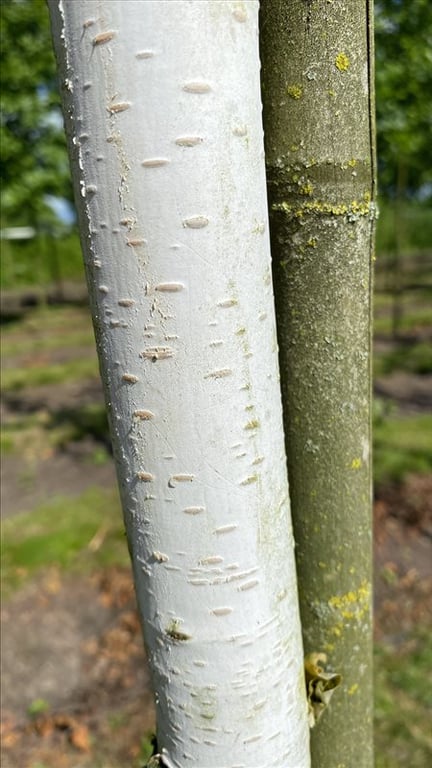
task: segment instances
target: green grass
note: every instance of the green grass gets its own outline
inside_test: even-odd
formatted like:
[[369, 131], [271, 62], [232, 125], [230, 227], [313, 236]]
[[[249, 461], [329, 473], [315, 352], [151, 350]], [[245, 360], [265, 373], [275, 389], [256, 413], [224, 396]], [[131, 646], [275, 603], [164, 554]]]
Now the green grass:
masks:
[[78, 330], [87, 330], [91, 329], [91, 322], [89, 309], [85, 307], [78, 307], [70, 305], [54, 306], [49, 306], [43, 305], [31, 308], [28, 313], [18, 319], [8, 322], [4, 330], [5, 335], [17, 333], [20, 337], [25, 338], [28, 333], [36, 334], [41, 333], [51, 333], [56, 330], [60, 330], [64, 333], [74, 333]]
[[386, 354], [378, 355], [374, 356], [374, 376], [380, 376], [387, 375], [396, 370], [417, 374], [421, 374], [432, 373], [432, 344], [428, 342], [419, 342], [408, 346], [402, 344]]
[[76, 351], [76, 359], [80, 358], [85, 347], [89, 353], [93, 352], [96, 359], [95, 343], [89, 311], [85, 308], [79, 307], [64, 306], [62, 307], [39, 307], [34, 309], [21, 319], [10, 323], [2, 327], [2, 337], [1, 354], [2, 362], [6, 363], [15, 357], [20, 358], [25, 356], [36, 360], [49, 355], [57, 351], [61, 352], [67, 350], [71, 357]]
[[[426, 328], [432, 327], [432, 309], [428, 307], [420, 307], [416, 309], [411, 306], [403, 308], [402, 313], [399, 323], [398, 328], [399, 333], [404, 333], [416, 331]], [[374, 333], [382, 335], [391, 335], [392, 331], [392, 320], [391, 311], [392, 301], [386, 303], [388, 310], [387, 314], [379, 314], [375, 317], [374, 324]], [[386, 306], [380, 302], [380, 303], [380, 307]]]
[[0, 440], [1, 456], [21, 454], [24, 458], [27, 453], [35, 454], [48, 448], [59, 448], [67, 442], [72, 434], [71, 426], [63, 425], [56, 427], [52, 424], [52, 417], [47, 411], [42, 410], [34, 413], [21, 415], [10, 419], [2, 425]]
[[[2, 348], [2, 358], [12, 357], [17, 355], [40, 354], [57, 350], [87, 347], [95, 348], [95, 340], [92, 332], [67, 332], [63, 330], [62, 335], [54, 335], [36, 338], [22, 338], [18, 340], [4, 341]], [[3, 333], [5, 339], [7, 339], [8, 328]]]
[[145, 737], [141, 740], [140, 749], [140, 754], [137, 760], [137, 768], [141, 768], [146, 765], [150, 758], [153, 754], [152, 734]]
[[432, 414], [426, 414], [412, 417], [380, 416], [375, 418], [374, 431], [374, 479], [376, 486], [391, 481], [397, 482], [402, 481], [405, 476], [410, 473], [426, 474], [432, 472]]
[[[68, 307], [54, 308], [39, 308], [32, 312], [25, 319], [7, 326], [2, 332], [2, 346], [1, 350], [2, 364], [1, 386], [3, 391], [8, 391], [47, 385], [58, 385], [66, 382], [98, 377], [99, 372], [89, 314], [86, 310]], [[67, 350], [71, 359], [66, 362], [46, 362], [51, 352]], [[23, 363], [18, 362], [20, 357], [25, 355], [29, 358]], [[83, 355], [83, 346], [89, 354]], [[19, 359], [13, 366], [14, 356]], [[76, 357], [73, 356], [76, 347]]]
[[430, 249], [432, 241], [432, 220], [430, 214], [430, 208], [428, 204], [421, 204], [407, 201], [396, 209], [393, 203], [380, 199], [379, 204], [379, 216], [377, 224], [377, 233], [376, 244], [378, 254], [393, 251], [395, 238], [395, 217], [398, 217], [399, 228], [403, 229], [402, 248], [403, 253]]
[[47, 385], [55, 385], [73, 381], [94, 378], [98, 377], [99, 371], [97, 361], [94, 357], [89, 359], [76, 359], [66, 363], [60, 363], [48, 365], [36, 365], [24, 368], [20, 367], [7, 369], [3, 370], [1, 386], [3, 391], [14, 391], [22, 389]]
[[[423, 288], [414, 290], [405, 289], [402, 293], [402, 303], [405, 314], [409, 316], [412, 311], [415, 314], [418, 310], [419, 306], [426, 310], [429, 319], [432, 323], [432, 308], [430, 307], [431, 299], [431, 289], [425, 285]], [[373, 300], [373, 306], [375, 313], [390, 312], [394, 300], [392, 292], [384, 292], [379, 290], [375, 292]], [[431, 266], [431, 278], [432, 276], [432, 264]]]
[[75, 231], [56, 240], [40, 236], [30, 241], [2, 241], [2, 264], [0, 288], [4, 290], [37, 285], [47, 285], [55, 282], [59, 278], [64, 281], [84, 281], [84, 269], [78, 235]]
[[[105, 741], [99, 741], [93, 745], [93, 758], [91, 768], [125, 768], [125, 764], [119, 762], [118, 758], [112, 756], [112, 752], [109, 748], [109, 742]], [[139, 754], [132, 761], [127, 763], [127, 768], [145, 768], [153, 753], [154, 749], [152, 741], [154, 735], [149, 733], [141, 738], [139, 746]], [[114, 745], [118, 739], [119, 743], [127, 744], [128, 734], [121, 731], [127, 724], [127, 718], [122, 712], [109, 717], [109, 724], [112, 734], [112, 740]]]
[[2, 427], [0, 438], [1, 455], [21, 455], [25, 457], [29, 452], [33, 455], [51, 449], [63, 449], [71, 442], [76, 442], [90, 436], [99, 444], [95, 446], [94, 462], [98, 464], [104, 463], [109, 457], [107, 449], [109, 442], [109, 434], [106, 410], [103, 404], [95, 403], [63, 409], [60, 413], [51, 413], [46, 410], [40, 410], [30, 414], [19, 415], [9, 419]]
[[15, 452], [15, 443], [14, 438], [10, 431], [3, 427], [0, 434], [0, 455], [4, 456]]
[[105, 443], [108, 441], [108, 425], [106, 409], [103, 404], [94, 403], [85, 405], [68, 410], [64, 414], [64, 423], [70, 425], [71, 432], [70, 437], [71, 440], [80, 440], [90, 435], [95, 439]]
[[[5, 596], [31, 579], [42, 569], [55, 566], [64, 569], [77, 569], [82, 572], [92, 571], [102, 567], [115, 564], [126, 565], [129, 561], [123, 523], [117, 491], [94, 488], [75, 498], [59, 497], [28, 512], [6, 519], [2, 526], [2, 568], [1, 581], [2, 591]], [[94, 545], [100, 537], [99, 546]]]
[[432, 645], [430, 629], [419, 629], [411, 641], [411, 649], [398, 653], [394, 649], [377, 645], [375, 653], [375, 726], [376, 768], [426, 768], [432, 764], [432, 732], [430, 727], [432, 707]]

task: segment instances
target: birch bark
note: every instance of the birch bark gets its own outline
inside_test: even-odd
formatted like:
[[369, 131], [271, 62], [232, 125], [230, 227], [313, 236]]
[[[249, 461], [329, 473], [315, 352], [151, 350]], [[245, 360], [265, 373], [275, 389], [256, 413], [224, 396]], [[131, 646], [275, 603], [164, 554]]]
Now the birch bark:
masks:
[[205, 768], [301, 767], [309, 765], [302, 651], [285, 462], [269, 250], [261, 117], [256, 2], [232, 2], [49, 0], [93, 317], [138, 600], [153, 679], [157, 708], [157, 736], [162, 765]]

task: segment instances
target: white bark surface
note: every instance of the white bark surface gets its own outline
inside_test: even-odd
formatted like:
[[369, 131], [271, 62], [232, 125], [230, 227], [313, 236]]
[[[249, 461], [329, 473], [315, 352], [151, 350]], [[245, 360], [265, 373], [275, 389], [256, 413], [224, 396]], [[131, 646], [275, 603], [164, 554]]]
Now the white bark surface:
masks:
[[156, 695], [159, 745], [164, 766], [208, 768], [301, 768], [309, 764], [303, 663], [284, 452], [270, 264], [261, 117], [257, 28], [258, 2], [205, 2], [162, 0], [50, 0], [54, 39], [59, 63], [89, 288], [138, 600]]

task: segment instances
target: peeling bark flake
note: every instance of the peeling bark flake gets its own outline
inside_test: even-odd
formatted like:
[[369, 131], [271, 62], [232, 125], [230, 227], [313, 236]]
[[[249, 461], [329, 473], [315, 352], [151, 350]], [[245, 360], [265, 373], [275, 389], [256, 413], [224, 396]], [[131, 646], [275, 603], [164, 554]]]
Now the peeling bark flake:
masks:
[[184, 285], [180, 283], [160, 283], [155, 286], [155, 291], [173, 293], [180, 292], [184, 289]]
[[149, 472], [143, 471], [141, 471], [137, 473], [137, 479], [141, 481], [146, 483], [151, 482], [153, 482], [155, 478], [154, 475]]
[[166, 359], [174, 357], [174, 350], [169, 347], [149, 347], [140, 352], [140, 357], [151, 360], [154, 362], [161, 359]]
[[168, 485], [168, 486], [172, 488], [175, 487], [175, 484], [181, 482], [191, 482], [193, 481], [195, 476], [191, 474], [181, 473], [182, 474], [177, 474], [173, 475], [169, 478]]
[[129, 102], [120, 102], [118, 103], [112, 104], [107, 107], [107, 111], [111, 114], [115, 114], [118, 113], [125, 111], [131, 107], [131, 103]]
[[163, 563], [167, 562], [169, 561], [169, 557], [168, 555], [157, 550], [154, 550], [152, 554], [154, 559], [158, 562]]
[[207, 93], [211, 91], [211, 87], [208, 83], [201, 81], [190, 81], [192, 82], [185, 83], [182, 88], [185, 92], [193, 94], [203, 94]]
[[135, 54], [135, 58], [139, 60], [148, 59], [154, 57], [155, 53], [153, 51], [147, 50], [142, 50], [144, 51], [139, 51]]
[[257, 482], [258, 478], [258, 475], [256, 474], [249, 476], [240, 482], [240, 485], [244, 486]]
[[141, 238], [137, 238], [133, 239], [128, 239], [125, 244], [129, 247], [137, 247], [146, 244], [146, 240]]
[[176, 145], [184, 147], [193, 147], [203, 142], [203, 138], [199, 136], [181, 136], [176, 139], [175, 142]]
[[[95, 47], [106, 43], [112, 40], [116, 36], [116, 32], [112, 30], [104, 32], [98, 34], [93, 38], [92, 43]], [[90, 21], [84, 23], [84, 28], [92, 23], [94, 23], [93, 20], [88, 20]]]
[[221, 526], [215, 529], [214, 529], [213, 533], [219, 535], [219, 534], [223, 534], [231, 532], [238, 528], [238, 524], [236, 523], [232, 523], [234, 524], [230, 524], [223, 526]]
[[246, 582], [238, 587], [238, 591], [245, 591], [251, 589], [255, 587], [259, 584], [259, 580], [255, 579], [248, 582]]
[[183, 223], [184, 228], [196, 229], [200, 229], [206, 227], [209, 223], [209, 219], [204, 216], [196, 216], [184, 220]]
[[246, 22], [247, 18], [247, 13], [243, 3], [236, 5], [232, 13], [232, 14], [234, 18], [237, 22], [242, 23]]
[[212, 555], [210, 556], [202, 557], [199, 561], [200, 565], [210, 565], [222, 563], [224, 559], [222, 556], [218, 555]]
[[225, 616], [230, 614], [233, 612], [233, 608], [229, 607], [225, 607], [221, 606], [223, 607], [216, 607], [210, 610], [210, 614], [211, 613], [216, 616]]
[[139, 379], [136, 375], [128, 373], [124, 373], [122, 376], [122, 380], [126, 382], [127, 383], [133, 384], [138, 383]]
[[137, 410], [132, 413], [134, 417], [144, 421], [150, 420], [154, 418], [154, 413], [149, 410], [141, 409], [143, 410]]
[[156, 158], [148, 158], [142, 161], [141, 164], [143, 167], [152, 168], [161, 167], [171, 162], [168, 158], [158, 157], [154, 157]]
[[235, 298], [229, 298], [222, 300], [217, 303], [217, 306], [221, 308], [229, 308], [234, 306], [238, 304], [238, 300]]
[[228, 368], [223, 368], [225, 369], [220, 369], [213, 371], [209, 373], [204, 376], [205, 379], [217, 379], [226, 377], [232, 374], [232, 370]]

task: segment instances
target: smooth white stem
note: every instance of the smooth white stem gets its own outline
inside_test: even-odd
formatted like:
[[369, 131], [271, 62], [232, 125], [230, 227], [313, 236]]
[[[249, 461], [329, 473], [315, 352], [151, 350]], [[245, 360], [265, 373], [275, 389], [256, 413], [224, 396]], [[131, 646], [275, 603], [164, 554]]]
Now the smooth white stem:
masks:
[[301, 768], [309, 764], [303, 663], [283, 439], [269, 248], [259, 82], [257, 2], [162, 0], [50, 0], [54, 39], [60, 68], [88, 281], [136, 587], [156, 697], [159, 746], [166, 766], [208, 768]]

